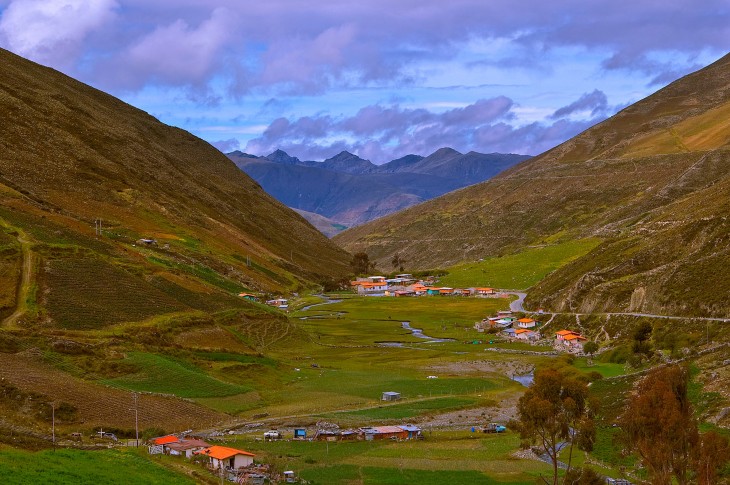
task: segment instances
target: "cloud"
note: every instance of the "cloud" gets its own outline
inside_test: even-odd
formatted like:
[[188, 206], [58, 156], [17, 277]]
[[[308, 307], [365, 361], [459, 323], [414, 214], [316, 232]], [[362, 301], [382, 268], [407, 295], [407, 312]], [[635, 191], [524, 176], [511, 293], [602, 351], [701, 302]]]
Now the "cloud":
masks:
[[57, 67], [67, 67], [74, 63], [87, 47], [84, 42], [90, 34], [101, 29], [114, 18], [118, 3], [113, 0], [13, 0], [3, 11], [0, 20], [0, 44], [16, 53], [39, 62]]
[[[487, 152], [522, 153], [534, 155], [551, 148], [577, 134], [604, 118], [610, 109], [602, 92], [595, 90], [567, 106], [556, 111], [549, 121], [531, 123], [525, 126], [516, 126], [515, 105], [511, 99], [503, 96], [478, 100], [472, 104], [438, 113], [423, 109], [411, 109], [393, 105], [389, 106], [373, 105], [364, 107], [352, 116], [338, 118], [327, 115], [301, 117], [293, 120], [279, 118], [272, 122], [260, 137], [250, 140], [245, 147], [247, 152], [265, 155], [279, 148], [302, 159], [321, 159], [330, 157], [343, 150], [348, 150], [376, 163], [382, 163], [411, 153], [427, 155], [446, 145], [463, 152], [473, 150]], [[593, 115], [590, 119], [575, 121], [564, 118], [576, 112], [590, 110]]]
[[592, 116], [600, 115], [607, 111], [608, 105], [607, 97], [604, 92], [597, 89], [592, 92], [583, 94], [579, 99], [574, 102], [555, 111], [550, 117], [552, 119], [556, 119], [563, 118], [575, 113], [589, 111]]
[[219, 150], [224, 153], [228, 153], [232, 151], [236, 150], [240, 148], [240, 142], [234, 138], [230, 138], [232, 139], [220, 140], [211, 142], [211, 146], [212, 145]]
[[[233, 33], [236, 25], [236, 13], [224, 8], [217, 8], [211, 12], [210, 17], [200, 22], [196, 28], [183, 19], [177, 19], [168, 24], [159, 26], [152, 31], [132, 43], [115, 59], [108, 60], [97, 73], [108, 84], [125, 89], [140, 88], [147, 82], [176, 86], [192, 85], [202, 87], [214, 77], [224, 61], [223, 51], [229, 41], [234, 37]], [[214, 96], [208, 94], [201, 97], [207, 105]]]

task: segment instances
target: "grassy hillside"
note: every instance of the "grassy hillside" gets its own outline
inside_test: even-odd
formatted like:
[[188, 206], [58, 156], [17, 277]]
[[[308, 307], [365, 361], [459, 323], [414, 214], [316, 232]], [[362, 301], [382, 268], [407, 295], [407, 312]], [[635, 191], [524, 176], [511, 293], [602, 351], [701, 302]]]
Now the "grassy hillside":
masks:
[[528, 304], [581, 311], [625, 310], [674, 314], [729, 316], [729, 309], [718, 302], [730, 298], [730, 291], [712, 275], [728, 265], [727, 213], [730, 196], [730, 128], [726, 116], [730, 107], [730, 55], [706, 68], [683, 78], [559, 146], [517, 166], [484, 183], [469, 187], [376, 221], [346, 231], [333, 239], [351, 252], [365, 251], [385, 268], [396, 253], [412, 268], [446, 267], [483, 258], [512, 254], [528, 247], [591, 237], [603, 240], [601, 245], [547, 278], [529, 297]]
[[110, 426], [129, 431], [134, 390], [139, 393], [140, 427], [172, 430], [206, 426], [228, 419], [219, 406], [209, 406], [186, 399], [224, 399], [251, 394], [241, 370], [233, 381], [207, 367], [215, 365], [193, 352], [224, 349], [250, 359], [274, 344], [291, 338], [296, 332], [282, 313], [238, 297], [239, 291], [255, 292], [263, 298], [311, 289], [346, 276], [349, 256], [295, 213], [269, 196], [223, 154], [185, 131], [165, 125], [145, 113], [89, 86], [0, 49], [0, 115], [0, 210], [0, 441], [12, 440], [20, 433], [43, 440], [51, 402], [64, 407], [56, 422], [63, 430]]

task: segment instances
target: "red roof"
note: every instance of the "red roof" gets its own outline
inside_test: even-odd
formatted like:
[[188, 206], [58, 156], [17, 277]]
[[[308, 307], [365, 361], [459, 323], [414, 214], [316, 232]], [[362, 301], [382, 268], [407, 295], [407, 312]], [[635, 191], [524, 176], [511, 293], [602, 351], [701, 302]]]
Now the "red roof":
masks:
[[203, 454], [217, 459], [222, 460], [238, 455], [242, 455], [254, 457], [255, 455], [249, 452], [245, 451], [222, 446], [215, 445], [205, 449], [198, 452], [198, 454]]
[[557, 332], [556, 331], [556, 335], [566, 336], [567, 335], [575, 335], [576, 333], [576, 332], [568, 330], [562, 330]]
[[535, 322], [535, 320], [528, 318], [522, 318], [517, 321], [523, 323], [528, 323]]
[[161, 437], [155, 438], [151, 441], [156, 445], [161, 445], [178, 442], [179, 440], [178, 436], [170, 435], [169, 435]]

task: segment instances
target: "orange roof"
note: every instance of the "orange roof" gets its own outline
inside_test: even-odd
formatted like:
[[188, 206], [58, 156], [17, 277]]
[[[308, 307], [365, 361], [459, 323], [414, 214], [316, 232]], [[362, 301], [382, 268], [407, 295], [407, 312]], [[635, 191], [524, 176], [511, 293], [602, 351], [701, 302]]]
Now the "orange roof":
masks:
[[215, 445], [205, 449], [201, 450], [198, 454], [203, 454], [217, 459], [222, 460], [229, 458], [236, 455], [255, 456], [254, 454], [245, 451], [227, 447]]
[[527, 323], [535, 322], [535, 320], [528, 318], [521, 318], [523, 319], [519, 319], [518, 322]]
[[532, 332], [531, 330], [525, 329], [516, 329], [515, 332], [515, 334], [518, 334], [528, 332]]
[[155, 438], [151, 441], [156, 445], [161, 445], [178, 442], [179, 440], [177, 436], [171, 435]]
[[573, 331], [567, 330], [562, 330], [557, 332], [556, 331], [556, 335], [566, 336], [567, 335], [571, 335], [571, 334], [575, 335], [577, 334]]
[[576, 334], [569, 334], [571, 335], [566, 335], [564, 338], [564, 340], [576, 340], [574, 339], [586, 340], [586, 338], [580, 335]]
[[493, 289], [491, 288], [476, 288], [477, 291], [493, 291]]
[[238, 297], [239, 296], [241, 297], [250, 296], [255, 297], [256, 295], [249, 293], [239, 293]]

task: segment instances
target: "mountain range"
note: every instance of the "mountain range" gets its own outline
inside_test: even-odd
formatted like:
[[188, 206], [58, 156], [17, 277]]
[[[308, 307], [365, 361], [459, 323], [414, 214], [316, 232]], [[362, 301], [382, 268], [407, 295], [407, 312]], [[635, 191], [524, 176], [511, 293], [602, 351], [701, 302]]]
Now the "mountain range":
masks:
[[[385, 268], [396, 253], [414, 269], [445, 267], [464, 261], [513, 253], [529, 246], [541, 246], [588, 237], [602, 240], [594, 250], [551, 274], [528, 292], [528, 305], [580, 312], [625, 311], [694, 316], [730, 316], [730, 279], [725, 275], [730, 264], [730, 56], [680, 79], [555, 148], [511, 168], [489, 180], [343, 232], [333, 239], [351, 252], [364, 250]], [[427, 240], [428, 252], [422, 249]]]
[[279, 149], [264, 158], [237, 151], [226, 154], [234, 163], [260, 184], [270, 194], [288, 206], [296, 210], [327, 235], [332, 235], [344, 228], [360, 224], [389, 214], [440, 195], [487, 179], [529, 157], [523, 155], [471, 152], [464, 154], [450, 148], [442, 148], [427, 157], [408, 155], [379, 166], [345, 151], [321, 162], [300, 160]]

